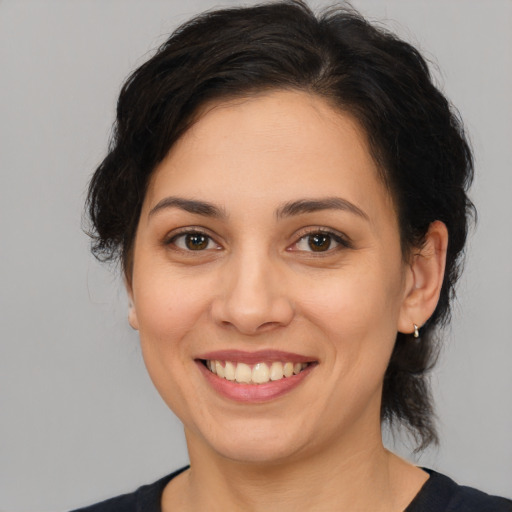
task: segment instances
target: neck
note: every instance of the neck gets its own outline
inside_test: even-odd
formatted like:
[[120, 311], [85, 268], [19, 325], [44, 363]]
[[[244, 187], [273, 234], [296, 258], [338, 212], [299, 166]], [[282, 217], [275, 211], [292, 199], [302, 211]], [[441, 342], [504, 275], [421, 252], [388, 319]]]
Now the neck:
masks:
[[[291, 510], [298, 512], [344, 510], [369, 510], [394, 512], [405, 509], [426, 479], [427, 475], [389, 452], [383, 447], [379, 430], [378, 435], [362, 436], [358, 433], [353, 439], [344, 439], [332, 444], [324, 451], [316, 451], [308, 456], [298, 454], [285, 460], [268, 463], [249, 463], [230, 460], [211, 452], [191, 433], [187, 432], [191, 469], [178, 477], [181, 481], [169, 487], [163, 497], [164, 511], [166, 502], [180, 503], [180, 510], [209, 510], [213, 512], [224, 510], [251, 512], [268, 512]], [[363, 437], [364, 443], [356, 442]]]

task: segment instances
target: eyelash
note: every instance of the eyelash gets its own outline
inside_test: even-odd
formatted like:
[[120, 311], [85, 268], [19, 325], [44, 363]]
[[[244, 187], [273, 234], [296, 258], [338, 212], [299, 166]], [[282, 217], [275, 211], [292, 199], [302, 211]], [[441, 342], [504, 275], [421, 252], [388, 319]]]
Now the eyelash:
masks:
[[[307, 231], [302, 233], [302, 234], [299, 238], [291, 247], [296, 246], [303, 241], [306, 241], [316, 235], [320, 235], [331, 238], [328, 249], [324, 251], [317, 251], [311, 250], [302, 252], [310, 253], [316, 257], [320, 257], [324, 255], [331, 254], [338, 250], [348, 249], [353, 247], [351, 241], [345, 236], [335, 231], [323, 228], [311, 228]], [[339, 245], [335, 247], [331, 247], [333, 242]]]
[[164, 241], [164, 245], [173, 245], [180, 251], [185, 253], [190, 252], [202, 252], [208, 248], [195, 251], [191, 249], [180, 247], [176, 244], [176, 241], [181, 238], [184, 238], [190, 235], [195, 235], [205, 237], [207, 240], [207, 246], [211, 243], [215, 244], [217, 249], [221, 248], [210, 235], [206, 233], [202, 230], [193, 228], [187, 228], [182, 231], [175, 233]]
[[[221, 248], [214, 238], [202, 230], [193, 228], [187, 228], [182, 231], [173, 234], [164, 241], [165, 246], [173, 245], [179, 250], [184, 253], [203, 252], [207, 250], [213, 250], [207, 248], [211, 243], [215, 244], [215, 251]], [[297, 240], [287, 248], [287, 251], [294, 251], [289, 247], [293, 247], [313, 236], [320, 235], [330, 238], [329, 247], [324, 251], [318, 251], [312, 250], [308, 251], [299, 249], [300, 252], [309, 253], [318, 257], [326, 254], [330, 254], [338, 250], [352, 248], [353, 246], [350, 240], [346, 237], [337, 232], [323, 228], [311, 228], [302, 233]], [[196, 235], [205, 237], [207, 246], [203, 248], [195, 250], [189, 248], [179, 247], [176, 242], [181, 238], [186, 237], [190, 235]], [[339, 244], [331, 248], [332, 243]]]

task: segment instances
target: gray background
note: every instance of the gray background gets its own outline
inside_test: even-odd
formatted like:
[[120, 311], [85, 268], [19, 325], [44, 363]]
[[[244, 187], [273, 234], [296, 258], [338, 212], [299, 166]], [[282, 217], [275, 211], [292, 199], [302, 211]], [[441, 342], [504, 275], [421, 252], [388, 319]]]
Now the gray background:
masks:
[[[81, 214], [86, 182], [105, 151], [120, 83], [133, 68], [144, 61], [175, 25], [199, 11], [216, 5], [212, 0], [178, 1], [109, 0], [54, 1], [0, 0], [0, 334], [0, 510], [12, 512], [63, 510], [133, 489], [186, 463], [187, 456], [179, 422], [167, 409], [146, 377], [136, 336], [126, 324], [127, 301], [118, 277], [88, 256], [88, 238], [80, 231]], [[512, 332], [510, 322], [512, 315], [512, 2], [503, 0], [374, 1], [362, 0], [353, 3], [371, 18], [382, 19], [439, 64], [438, 81], [462, 112], [476, 152], [477, 178], [472, 195], [481, 216], [470, 245], [468, 263], [441, 362], [433, 374], [442, 442], [441, 449], [426, 452], [417, 462], [437, 468], [462, 482], [496, 493], [512, 495]], [[399, 452], [407, 454], [407, 447], [399, 445]]]

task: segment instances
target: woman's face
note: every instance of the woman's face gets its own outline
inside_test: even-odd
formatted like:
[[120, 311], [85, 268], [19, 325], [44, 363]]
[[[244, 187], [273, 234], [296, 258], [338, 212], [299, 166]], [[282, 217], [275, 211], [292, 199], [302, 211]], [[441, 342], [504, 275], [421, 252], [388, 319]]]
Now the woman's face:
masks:
[[134, 303], [129, 322], [139, 330], [144, 359], [153, 382], [167, 404], [184, 423], [190, 450], [214, 453], [241, 461], [279, 461], [335, 447], [338, 443], [353, 444], [380, 436], [380, 408], [382, 381], [394, 343], [408, 282], [408, 267], [403, 263], [396, 215], [389, 194], [380, 179], [360, 126], [349, 116], [334, 110], [322, 99], [301, 92], [281, 91], [210, 106], [155, 170], [145, 198], [135, 240], [130, 291]]

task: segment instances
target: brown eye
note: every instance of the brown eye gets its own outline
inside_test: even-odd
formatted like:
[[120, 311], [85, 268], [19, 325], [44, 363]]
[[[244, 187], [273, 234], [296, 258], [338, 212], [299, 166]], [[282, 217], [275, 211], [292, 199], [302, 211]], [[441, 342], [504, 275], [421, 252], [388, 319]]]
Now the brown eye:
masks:
[[185, 243], [188, 249], [193, 250], [201, 250], [205, 249], [208, 245], [209, 240], [207, 236], [201, 234], [197, 234], [189, 234], [185, 235]]
[[331, 253], [338, 250], [352, 247], [351, 242], [344, 236], [335, 232], [319, 230], [321, 231], [313, 231], [302, 236], [290, 249], [308, 253]]
[[319, 233], [315, 233], [307, 237], [308, 245], [311, 250], [315, 252], [321, 252], [329, 250], [331, 246], [332, 240], [331, 236], [327, 234]]
[[180, 249], [187, 251], [201, 251], [211, 249], [218, 248], [210, 236], [200, 232], [190, 232], [186, 233], [183, 233], [174, 237], [170, 241], [170, 243]]

